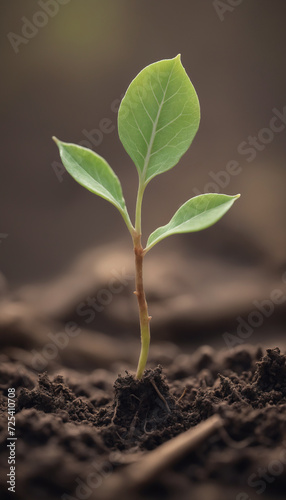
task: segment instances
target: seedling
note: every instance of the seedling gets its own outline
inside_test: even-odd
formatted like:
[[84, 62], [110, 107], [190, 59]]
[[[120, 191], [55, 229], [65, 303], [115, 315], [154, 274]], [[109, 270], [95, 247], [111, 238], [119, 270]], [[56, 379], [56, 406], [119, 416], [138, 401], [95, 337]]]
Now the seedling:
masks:
[[142, 247], [141, 234], [141, 211], [144, 192], [148, 183], [156, 176], [173, 168], [190, 146], [198, 130], [200, 119], [200, 110], [199, 101], [195, 90], [181, 63], [180, 55], [174, 58], [160, 61], [152, 64], [143, 69], [131, 83], [120, 105], [118, 116], [118, 129], [121, 142], [137, 168], [139, 179], [134, 225], [132, 224], [123, 195], [120, 181], [105, 159], [89, 149], [73, 144], [62, 142], [55, 138], [63, 164], [72, 177], [85, 188], [112, 203], [119, 211], [132, 237], [135, 256], [135, 279], [138, 304], [141, 335], [141, 349], [136, 376], [137, 379], [141, 379], [147, 362], [150, 340], [150, 321], [143, 283], [143, 258], [155, 245], [168, 236], [175, 234], [199, 231], [213, 225], [227, 212], [240, 195], [230, 196], [222, 194], [210, 193], [193, 197], [182, 205], [167, 224], [155, 230], [148, 238], [146, 246]]

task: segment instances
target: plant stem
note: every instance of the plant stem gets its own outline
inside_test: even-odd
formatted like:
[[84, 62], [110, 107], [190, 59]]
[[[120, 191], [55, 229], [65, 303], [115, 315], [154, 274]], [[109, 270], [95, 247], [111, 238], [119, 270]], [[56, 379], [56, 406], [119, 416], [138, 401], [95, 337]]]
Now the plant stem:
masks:
[[148, 309], [143, 284], [143, 260], [145, 253], [141, 243], [141, 213], [143, 196], [145, 188], [144, 182], [139, 177], [139, 184], [136, 203], [135, 224], [135, 231], [133, 234], [133, 239], [135, 258], [135, 275], [136, 291], [134, 292], [137, 297], [139, 312], [141, 339], [141, 350], [137, 369], [136, 378], [140, 380], [144, 372], [147, 361], [149, 351], [150, 339], [150, 325], [149, 325], [151, 318], [148, 313]]
[[136, 291], [134, 292], [137, 297], [139, 310], [139, 314], [141, 337], [141, 350], [137, 369], [136, 378], [141, 379], [144, 372], [147, 361], [149, 351], [150, 339], [150, 322], [151, 318], [148, 313], [148, 309], [143, 285], [143, 265], [144, 251], [141, 244], [141, 235], [138, 235], [134, 240], [135, 265], [136, 271], [136, 275], [135, 279], [136, 285]]

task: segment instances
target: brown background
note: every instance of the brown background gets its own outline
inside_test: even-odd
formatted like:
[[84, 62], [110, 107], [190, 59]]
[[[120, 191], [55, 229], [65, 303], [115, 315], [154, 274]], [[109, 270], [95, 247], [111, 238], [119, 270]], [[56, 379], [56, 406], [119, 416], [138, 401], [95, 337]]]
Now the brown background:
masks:
[[[201, 127], [194, 143], [177, 168], [153, 180], [146, 193], [144, 208], [144, 227], [146, 235], [158, 225], [165, 223], [182, 202], [194, 195], [193, 188], [203, 191], [207, 183], [212, 181], [208, 172], [220, 172], [232, 158], [240, 163], [241, 173], [234, 177], [222, 191], [231, 194], [242, 192], [242, 198], [217, 228], [208, 229], [208, 236], [201, 234], [187, 236], [188, 245], [200, 246], [204, 250], [205, 238], [211, 245], [218, 238], [229, 238], [223, 226], [254, 239], [258, 248], [270, 254], [276, 263], [284, 264], [286, 236], [285, 223], [285, 132], [277, 133], [272, 142], [249, 163], [236, 151], [240, 143], [269, 125], [274, 106], [281, 111], [286, 104], [285, 87], [286, 82], [285, 59], [286, 38], [285, 25], [286, 5], [280, 1], [243, 1], [231, 11], [225, 11], [221, 22], [212, 1], [203, 2], [184, 0], [178, 2], [110, 0], [104, 2], [93, 0], [82, 2], [72, 0], [59, 8], [59, 12], [25, 44], [19, 44], [19, 53], [15, 53], [7, 37], [11, 31], [21, 36], [25, 16], [29, 21], [42, 9], [36, 1], [6, 3], [1, 5], [2, 50], [1, 105], [2, 112], [1, 163], [0, 232], [7, 234], [0, 247], [2, 271], [10, 284], [40, 281], [57, 274], [83, 249], [104, 243], [122, 240], [129, 244], [128, 235], [118, 215], [109, 204], [81, 188], [66, 173], [60, 183], [52, 166], [53, 162], [59, 162], [57, 150], [50, 137], [55, 135], [64, 140], [78, 142], [84, 139], [83, 130], [97, 129], [102, 119], [109, 118], [116, 126], [116, 113], [111, 110], [112, 103], [121, 96], [134, 76], [146, 65], [160, 59], [182, 54], [182, 61], [199, 95], [202, 113]], [[125, 153], [115, 130], [104, 136], [96, 151], [107, 158], [122, 181], [125, 197], [132, 213], [137, 182], [136, 170]], [[161, 251], [176, 243], [166, 241]]]

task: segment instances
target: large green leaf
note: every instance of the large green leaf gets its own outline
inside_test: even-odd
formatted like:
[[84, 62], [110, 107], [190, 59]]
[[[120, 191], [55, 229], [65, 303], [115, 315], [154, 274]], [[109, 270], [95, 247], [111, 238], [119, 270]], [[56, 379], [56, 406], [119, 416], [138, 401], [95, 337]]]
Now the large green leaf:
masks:
[[180, 55], [172, 59], [163, 60], [152, 64], [143, 69], [131, 83], [121, 103], [118, 116], [118, 127], [120, 139], [125, 149], [135, 163], [142, 183], [146, 185], [153, 177], [170, 169], [177, 164], [182, 155], [187, 151], [199, 127], [200, 115], [199, 101], [195, 90], [181, 63]]
[[200, 231], [212, 225], [216, 222], [228, 211], [235, 201], [241, 195], [231, 196], [220, 194], [203, 194], [190, 199], [180, 207], [167, 225], [158, 228], [148, 238], [146, 249], [147, 251], [160, 241], [168, 236], [179, 233], [184, 233]]
[[110, 166], [101, 156], [86, 148], [73, 144], [62, 142], [55, 138], [54, 139], [58, 146], [62, 162], [69, 173], [77, 182], [90, 191], [107, 200], [115, 206], [119, 210], [128, 226], [132, 226], [126, 207], [120, 182], [118, 178]]

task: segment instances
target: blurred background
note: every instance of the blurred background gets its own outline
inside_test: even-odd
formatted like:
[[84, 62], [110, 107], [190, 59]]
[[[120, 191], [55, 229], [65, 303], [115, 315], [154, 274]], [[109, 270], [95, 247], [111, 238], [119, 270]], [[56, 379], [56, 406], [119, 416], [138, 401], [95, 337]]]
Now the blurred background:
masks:
[[[182, 62], [198, 93], [202, 117], [199, 131], [191, 147], [174, 169], [154, 179], [147, 188], [143, 209], [143, 228], [145, 237], [158, 226], [166, 223], [181, 204], [192, 196], [204, 192], [241, 193], [242, 197], [217, 225], [200, 233], [173, 237], [159, 244], [146, 259], [146, 288], [150, 303], [155, 338], [173, 339], [202, 331], [223, 346], [228, 343], [221, 334], [228, 331], [236, 336], [233, 346], [248, 341], [257, 343], [274, 328], [276, 338], [283, 335], [286, 295], [286, 226], [286, 174], [285, 165], [286, 143], [286, 35], [285, 26], [286, 4], [278, 0], [257, 0], [236, 2], [196, 1], [162, 2], [130, 0], [85, 0], [19, 1], [1, 3], [1, 33], [2, 65], [1, 88], [2, 129], [1, 138], [0, 254], [3, 294], [15, 303], [27, 304], [34, 313], [62, 322], [72, 319], [84, 327], [110, 333], [114, 327], [126, 333], [138, 328], [136, 305], [130, 294], [132, 290], [133, 257], [130, 238], [119, 215], [111, 205], [82, 188], [63, 170], [55, 143], [50, 139], [54, 135], [67, 142], [84, 143], [106, 158], [120, 178], [129, 210], [133, 214], [137, 185], [137, 171], [119, 141], [116, 124], [119, 103], [131, 80], [148, 64], [181, 53]], [[109, 284], [115, 272], [122, 277], [124, 291], [111, 298]], [[103, 309], [88, 315], [87, 297], [92, 295]], [[253, 334], [238, 337], [239, 317], [243, 318]]]

